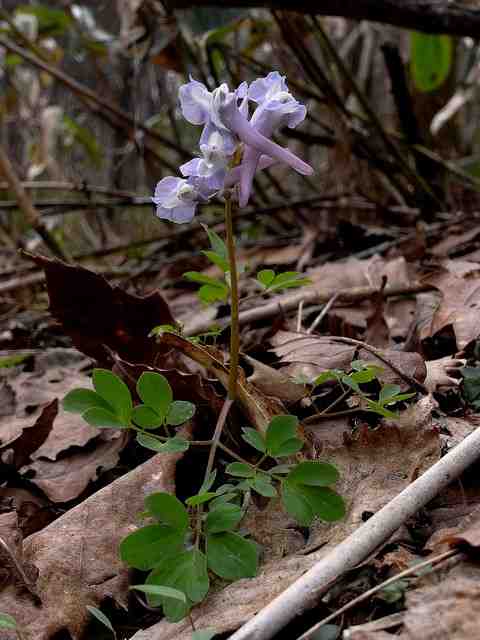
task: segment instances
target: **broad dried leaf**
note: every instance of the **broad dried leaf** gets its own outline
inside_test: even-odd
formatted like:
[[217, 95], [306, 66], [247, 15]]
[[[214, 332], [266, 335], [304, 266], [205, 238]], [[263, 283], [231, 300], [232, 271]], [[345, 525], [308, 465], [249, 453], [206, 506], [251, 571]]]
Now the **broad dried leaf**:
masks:
[[62, 325], [64, 330], [71, 338], [79, 350], [100, 362], [108, 361], [106, 346], [130, 362], [153, 363], [160, 350], [154, 341], [147, 336], [155, 326], [165, 324], [175, 324], [167, 304], [158, 291], [154, 292], [142, 297], [127, 293], [118, 287], [110, 285], [104, 277], [82, 267], [70, 265], [57, 260], [35, 255], [30, 257], [45, 271], [50, 304], [50, 312]]
[[97, 479], [99, 475], [115, 467], [119, 460], [119, 455], [128, 442], [128, 433], [108, 429], [103, 431], [93, 444], [93, 446], [81, 451], [74, 450], [54, 461], [43, 458], [38, 459], [21, 470], [31, 481], [35, 485], [43, 491], [52, 502], [63, 503], [74, 499], [81, 495], [91, 482]]
[[[46, 440], [52, 429], [54, 421], [58, 413], [58, 400], [54, 398], [47, 406], [43, 408], [40, 415], [32, 426], [23, 430], [20, 436], [15, 440], [7, 445], [8, 449], [13, 451], [13, 465], [18, 469], [27, 463], [30, 459], [32, 455]], [[0, 451], [5, 450], [3, 446]]]
[[[13, 585], [6, 586], [0, 593], [0, 610], [9, 612], [23, 628], [25, 640], [49, 640], [57, 633], [68, 631], [74, 640], [80, 639], [90, 617], [86, 605], [99, 606], [105, 598], [112, 598], [122, 606], [126, 606], [128, 591], [127, 569], [121, 563], [118, 554], [120, 540], [139, 526], [138, 515], [144, 508], [144, 498], [150, 493], [156, 491], [172, 492], [175, 466], [181, 455], [177, 454], [164, 454], [156, 456], [99, 491], [59, 518], [49, 526], [24, 541], [24, 561], [32, 563], [39, 572], [36, 588], [42, 602], [42, 607], [36, 606], [28, 594], [19, 595]], [[1, 640], [13, 637], [0, 633]]]
[[434, 313], [430, 323], [423, 325], [420, 332], [421, 340], [432, 336], [451, 324], [456, 337], [458, 350], [464, 349], [468, 343], [477, 338], [480, 333], [480, 269], [478, 264], [458, 260], [446, 262], [442, 271], [434, 274], [425, 281], [440, 290], [443, 295], [439, 306]]

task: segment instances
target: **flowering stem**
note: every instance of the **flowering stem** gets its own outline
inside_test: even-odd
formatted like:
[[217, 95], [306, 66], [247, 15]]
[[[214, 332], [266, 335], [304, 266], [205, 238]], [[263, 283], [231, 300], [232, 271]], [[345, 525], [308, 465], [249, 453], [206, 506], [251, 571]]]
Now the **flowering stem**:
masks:
[[230, 364], [228, 394], [229, 399], [233, 401], [236, 398], [239, 355], [239, 304], [238, 279], [235, 255], [235, 247], [233, 231], [232, 208], [231, 192], [227, 191], [225, 194], [225, 213], [227, 246], [230, 270], [231, 314]]

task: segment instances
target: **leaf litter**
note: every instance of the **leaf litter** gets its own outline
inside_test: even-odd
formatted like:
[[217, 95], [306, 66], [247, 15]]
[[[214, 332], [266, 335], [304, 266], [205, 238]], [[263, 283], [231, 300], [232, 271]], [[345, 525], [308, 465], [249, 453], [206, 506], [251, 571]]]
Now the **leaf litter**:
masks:
[[[431, 305], [430, 325], [418, 322], [418, 299], [398, 297], [384, 304], [373, 296], [358, 307], [338, 303], [325, 315], [319, 328], [329, 332], [341, 318], [351, 337], [362, 340], [370, 332], [367, 347], [346, 343], [332, 335], [307, 334], [298, 328], [296, 313], [287, 313], [259, 348], [253, 339], [242, 363], [245, 369], [243, 419], [261, 429], [265, 419], [289, 406], [303, 418], [312, 414], [304, 381], [333, 368], [348, 372], [355, 358], [378, 366], [380, 382], [410, 389], [414, 379], [442, 402], [443, 394], [455, 394], [454, 412], [464, 411], [463, 420], [443, 412], [431, 395], [419, 395], [397, 420], [370, 421], [361, 413], [307, 422], [303, 432], [309, 457], [334, 463], [341, 472], [340, 492], [348, 503], [347, 518], [334, 525], [316, 523], [308, 532], [297, 527], [274, 500], [265, 508], [261, 501], [252, 501], [245, 516], [253, 538], [261, 545], [264, 562], [257, 577], [225, 586], [217, 585], [206, 601], [193, 609], [192, 618], [197, 628], [214, 628], [218, 633], [232, 630], [245, 622], [438, 459], [445, 447], [451, 447], [473, 428], [474, 419], [462, 394], [461, 368], [475, 357], [469, 345], [479, 334], [473, 313], [459, 326], [455, 313], [475, 301], [475, 268], [461, 265], [428, 278], [442, 294], [440, 307]], [[115, 471], [129, 438], [89, 427], [73, 414], [63, 414], [58, 402], [73, 386], [90, 386], [87, 360], [57, 367], [12, 371], [3, 379], [5, 425], [2, 430], [2, 454], [12, 467], [5, 507], [13, 536], [12, 548], [30, 572], [41, 605], [15, 576], [0, 593], [0, 608], [20, 620], [28, 638], [48, 639], [64, 629], [80, 640], [90, 618], [86, 606], [100, 607], [108, 599], [121, 608], [127, 607], [129, 578], [116, 553], [120, 538], [137, 527], [145, 493], [152, 490], [174, 491], [175, 468], [182, 455], [155, 456], [100, 489], [91, 484], [108, 469]], [[182, 397], [200, 399], [206, 412], [218, 413], [220, 389], [213, 380], [226, 374], [221, 346], [202, 348], [178, 338], [155, 342], [147, 337], [154, 325], [174, 323], [174, 315], [158, 292], [144, 298], [110, 286], [104, 279], [83, 269], [36, 257], [46, 269], [51, 311], [75, 344], [88, 357], [117, 368], [127, 382], [148, 369], [162, 372]], [[390, 285], [407, 287], [417, 281], [403, 258], [385, 262], [378, 258], [330, 264], [308, 273], [317, 288], [381, 287], [385, 277]], [[425, 552], [418, 540], [425, 528], [425, 514], [418, 514], [365, 564], [380, 581], [385, 572], [397, 572]], [[47, 526], [27, 536], [19, 547], [20, 529], [7, 504], [20, 506], [31, 499], [52, 505], [78, 502]], [[163, 620], [130, 636], [136, 640], [191, 638], [190, 622], [171, 624]], [[90, 288], [102, 302], [103, 326], [84, 316], [80, 319], [77, 303], [70, 293], [76, 285], [87, 295]], [[420, 590], [413, 582], [407, 589], [406, 612], [401, 623], [409, 637], [418, 637], [426, 631], [415, 632], [422, 605]], [[437, 358], [426, 360], [421, 345], [451, 327], [458, 342], [452, 351], [433, 350]], [[448, 606], [452, 608], [462, 593], [475, 599], [474, 585], [456, 580]], [[333, 608], [343, 589], [345, 598], [355, 581], [347, 576], [322, 606]], [[349, 637], [391, 637], [384, 631], [353, 631]], [[298, 253], [279, 253], [264, 264], [298, 259]], [[442, 602], [447, 590], [438, 595], [427, 590], [426, 602]], [[23, 498], [15, 484], [22, 477], [27, 485]], [[37, 423], [42, 426], [30, 442], [27, 433]], [[307, 327], [317, 312], [313, 309], [303, 319]], [[0, 631], [0, 638], [13, 638], [9, 631]], [[15, 449], [23, 453], [15, 464]], [[410, 349], [395, 348], [394, 340]], [[327, 384], [322, 394], [332, 393]]]

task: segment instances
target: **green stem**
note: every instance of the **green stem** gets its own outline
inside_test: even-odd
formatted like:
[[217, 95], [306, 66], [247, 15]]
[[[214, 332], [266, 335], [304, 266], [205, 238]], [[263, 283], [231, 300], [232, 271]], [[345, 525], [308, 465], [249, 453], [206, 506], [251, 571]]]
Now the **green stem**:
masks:
[[231, 193], [227, 191], [225, 194], [225, 211], [226, 233], [227, 246], [230, 270], [231, 311], [230, 367], [228, 391], [228, 396], [231, 401], [235, 400], [237, 392], [237, 385], [239, 354], [239, 303], [238, 278], [235, 255], [235, 246], [233, 230], [232, 205]]

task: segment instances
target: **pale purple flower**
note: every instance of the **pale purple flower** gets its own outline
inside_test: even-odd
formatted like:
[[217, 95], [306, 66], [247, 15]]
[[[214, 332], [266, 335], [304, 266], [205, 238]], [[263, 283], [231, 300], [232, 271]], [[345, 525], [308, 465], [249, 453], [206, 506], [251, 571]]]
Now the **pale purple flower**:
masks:
[[152, 200], [157, 207], [156, 211], [156, 215], [160, 218], [179, 223], [189, 222], [193, 219], [198, 201], [203, 199], [194, 186], [188, 180], [176, 177], [164, 177], [157, 185]]
[[205, 124], [200, 140], [200, 145], [207, 144], [213, 133], [219, 133], [222, 137], [225, 152], [230, 155], [234, 154], [237, 144], [236, 137], [228, 127], [223, 123], [218, 111], [218, 105], [222, 104], [224, 100], [231, 99], [236, 103], [238, 99], [246, 98], [248, 89], [247, 84], [243, 82], [234, 93], [229, 90], [228, 85], [224, 83], [211, 92], [201, 83], [191, 78], [189, 83], [180, 86], [179, 95], [181, 109], [186, 120], [193, 124]]
[[[298, 102], [289, 92], [285, 78], [275, 71], [270, 73], [264, 78], [254, 80], [248, 90], [248, 97], [258, 105], [250, 121], [252, 126], [265, 137], [270, 138], [274, 132], [284, 126], [294, 128], [306, 118], [306, 107]], [[243, 158], [240, 185], [239, 205], [243, 207], [247, 205], [252, 188], [253, 181], [261, 154], [259, 150], [249, 145], [245, 150]]]
[[210, 198], [214, 193], [223, 189], [226, 174], [230, 159], [230, 155], [226, 153], [224, 138], [218, 130], [213, 130], [205, 144], [200, 144], [200, 149], [202, 153], [203, 157], [193, 159], [180, 167], [180, 171], [183, 176], [189, 176], [192, 183], [205, 198]]
[[[240, 207], [248, 203], [255, 171], [264, 169], [277, 162], [287, 164], [301, 174], [310, 175], [314, 172], [311, 167], [288, 149], [280, 146], [269, 138], [282, 126], [294, 127], [304, 120], [307, 110], [288, 91], [285, 78], [277, 72], [271, 72], [268, 76], [254, 81], [249, 87], [244, 82], [233, 92], [225, 83], [211, 92], [201, 83], [192, 79], [178, 90], [183, 115], [191, 124], [204, 125], [200, 140], [201, 157], [193, 159], [179, 167], [183, 178], [169, 177], [163, 179], [158, 183], [153, 200], [157, 207], [157, 215], [161, 218], [181, 223], [192, 221], [198, 202], [206, 202], [217, 193], [240, 183]], [[244, 148], [241, 166], [232, 167], [233, 154], [240, 148], [241, 142]], [[257, 107], [249, 121], [249, 101], [256, 103]]]

